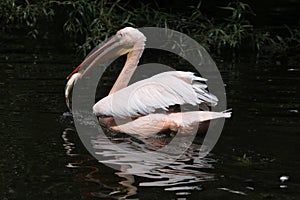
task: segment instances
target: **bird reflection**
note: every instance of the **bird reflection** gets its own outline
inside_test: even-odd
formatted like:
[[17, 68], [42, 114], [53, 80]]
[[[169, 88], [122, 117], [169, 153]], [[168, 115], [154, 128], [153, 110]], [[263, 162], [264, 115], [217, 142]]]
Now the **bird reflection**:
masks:
[[[201, 190], [197, 183], [214, 179], [214, 175], [203, 171], [203, 169], [211, 169], [214, 160], [207, 158], [199, 158], [198, 145], [194, 144], [189, 148], [187, 152], [175, 161], [171, 159], [161, 158], [162, 154], [151, 154], [151, 159], [146, 161], [140, 156], [141, 152], [147, 152], [151, 151], [148, 145], [132, 139], [132, 137], [119, 137], [119, 135], [114, 135], [110, 138], [113, 143], [107, 143], [104, 138], [99, 137], [92, 140], [94, 152], [102, 158], [101, 162], [107, 165], [100, 164], [97, 159], [87, 153], [81, 153], [78, 147], [81, 144], [78, 137], [76, 142], [77, 132], [72, 128], [67, 128], [62, 132], [62, 137], [64, 141], [64, 146], [66, 153], [72, 160], [66, 164], [66, 167], [84, 169], [84, 173], [80, 172], [76, 176], [79, 181], [96, 183], [99, 187], [96, 191], [83, 192], [82, 195], [94, 196], [103, 198], [118, 199], [122, 199], [133, 198], [137, 196], [140, 187], [161, 187], [166, 191], [172, 191], [178, 194], [182, 194], [189, 195], [191, 190]], [[151, 138], [151, 143], [161, 143], [168, 142], [168, 138], [163, 137]], [[110, 164], [119, 169], [118, 171], [109, 168]], [[123, 148], [116, 148], [115, 142]], [[143, 181], [137, 183], [137, 177]]]

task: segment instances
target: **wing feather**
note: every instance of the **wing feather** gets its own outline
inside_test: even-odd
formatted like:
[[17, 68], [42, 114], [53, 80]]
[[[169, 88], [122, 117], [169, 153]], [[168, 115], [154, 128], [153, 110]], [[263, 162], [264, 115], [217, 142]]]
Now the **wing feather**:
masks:
[[213, 106], [217, 104], [218, 99], [206, 90], [207, 85], [198, 81], [206, 81], [206, 79], [196, 76], [191, 72], [174, 71], [170, 72], [164, 72], [147, 79], [135, 83], [104, 98], [99, 101], [94, 105], [93, 110], [96, 115], [102, 115], [125, 118], [128, 117], [135, 117], [152, 113], [157, 109], [161, 109], [168, 110], [168, 107], [177, 104], [187, 104], [196, 105], [202, 103]]

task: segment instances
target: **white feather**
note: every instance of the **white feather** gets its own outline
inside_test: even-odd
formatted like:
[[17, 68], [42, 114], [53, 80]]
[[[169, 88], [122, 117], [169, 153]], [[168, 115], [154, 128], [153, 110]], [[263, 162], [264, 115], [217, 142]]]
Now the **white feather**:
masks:
[[96, 115], [104, 115], [123, 118], [130, 117], [135, 117], [152, 113], [157, 109], [162, 109], [167, 110], [169, 106], [177, 104], [189, 104], [194, 105], [203, 103], [214, 106], [219, 99], [204, 89], [208, 86], [197, 81], [206, 81], [206, 79], [195, 76], [192, 72], [173, 71], [171, 72], [164, 72], [147, 79], [135, 83], [104, 98], [99, 101], [94, 105], [93, 110]]

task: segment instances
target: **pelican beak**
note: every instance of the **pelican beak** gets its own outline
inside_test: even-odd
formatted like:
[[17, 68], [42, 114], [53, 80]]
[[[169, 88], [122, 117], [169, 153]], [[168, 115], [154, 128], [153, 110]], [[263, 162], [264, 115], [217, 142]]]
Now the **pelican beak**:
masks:
[[86, 74], [90, 69], [108, 60], [113, 58], [117, 58], [118, 56], [123, 55], [129, 52], [133, 47], [134, 46], [131, 46], [123, 45], [122, 38], [117, 35], [113, 36], [108, 42], [103, 45], [100, 45], [94, 49], [80, 65], [76, 68], [74, 70], [71, 74], [68, 75], [67, 80], [71, 78], [74, 74], [82, 70], [83, 70], [82, 75], [82, 76]]
[[81, 73], [77, 72], [78, 73], [74, 73], [68, 81], [65, 88], [65, 96], [66, 104], [69, 110], [71, 111], [70, 100], [70, 95], [74, 85], [79, 78], [81, 77]]
[[88, 71], [94, 67], [99, 66], [99, 64], [103, 63], [111, 59], [119, 57], [119, 56], [127, 53], [134, 47], [127, 45], [123, 45], [121, 40], [122, 38], [118, 35], [113, 36], [108, 42], [95, 48], [95, 50], [91, 52], [83, 62], [77, 67], [73, 71], [67, 78], [68, 81], [65, 88], [65, 95], [67, 107], [68, 107], [71, 112], [70, 101], [70, 95], [73, 87], [77, 80], [84, 76]]

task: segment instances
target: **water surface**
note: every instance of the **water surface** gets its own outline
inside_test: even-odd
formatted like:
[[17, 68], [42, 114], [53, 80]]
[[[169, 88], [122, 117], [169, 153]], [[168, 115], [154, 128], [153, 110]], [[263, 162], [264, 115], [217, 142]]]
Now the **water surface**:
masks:
[[[123, 167], [122, 171], [112, 169], [94, 159], [83, 146], [74, 127], [72, 118], [67, 111], [64, 100], [65, 77], [82, 58], [73, 54], [60, 39], [50, 37], [37, 40], [27, 39], [21, 32], [14, 35], [1, 34], [0, 65], [2, 70], [0, 81], [2, 95], [0, 107], [1, 111], [0, 156], [0, 199], [116, 199], [124, 197], [130, 199], [298, 199], [300, 195], [300, 175], [298, 171], [300, 166], [299, 145], [299, 119], [300, 99], [299, 94], [300, 72], [299, 57], [291, 55], [279, 58], [275, 56], [260, 57], [259, 59], [252, 55], [247, 55], [237, 59], [230, 60], [214, 57], [223, 77], [227, 92], [228, 106], [233, 109], [233, 117], [226, 121], [223, 132], [215, 148], [204, 160], [197, 157], [198, 144], [191, 146], [181, 159], [165, 167], [159, 167], [160, 163], [156, 161], [158, 168], [147, 173], [141, 160], [126, 157], [126, 152], [116, 152], [111, 145], [105, 146], [101, 139], [94, 141], [95, 149], [100, 154], [106, 150], [110, 162]], [[117, 69], [105, 75], [99, 95], [104, 97], [116, 77]], [[123, 149], [144, 148], [144, 146], [128, 138], [120, 138], [115, 141], [123, 145]], [[125, 157], [122, 161], [114, 159], [116, 156]]]

